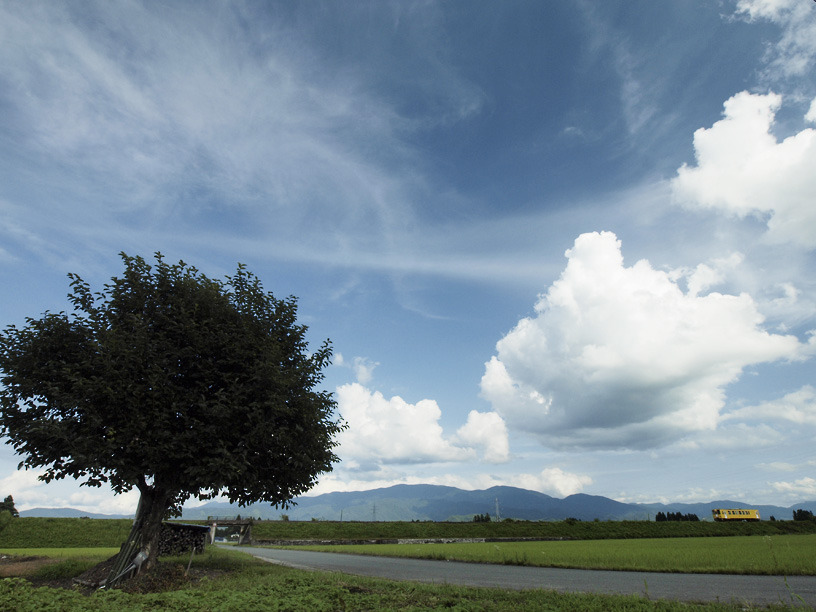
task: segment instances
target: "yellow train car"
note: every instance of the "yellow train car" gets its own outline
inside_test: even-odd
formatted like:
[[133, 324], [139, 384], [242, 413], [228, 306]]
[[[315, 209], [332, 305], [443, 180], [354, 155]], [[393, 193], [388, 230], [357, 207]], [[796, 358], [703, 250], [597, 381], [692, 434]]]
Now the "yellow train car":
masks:
[[712, 513], [714, 521], [760, 521], [760, 516], [759, 511], [755, 509], [713, 509]]

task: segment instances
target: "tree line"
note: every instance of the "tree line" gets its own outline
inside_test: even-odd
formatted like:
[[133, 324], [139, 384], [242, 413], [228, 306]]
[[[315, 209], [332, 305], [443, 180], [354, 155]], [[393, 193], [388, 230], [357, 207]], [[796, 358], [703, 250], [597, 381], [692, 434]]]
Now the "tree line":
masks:
[[665, 513], [661, 511], [656, 514], [655, 520], [656, 522], [677, 521], [677, 522], [681, 521], [696, 522], [700, 520], [696, 514], [691, 513], [685, 514], [678, 512], [671, 512]]
[[803, 509], [797, 509], [793, 511], [793, 521], [816, 521], [813, 512]]

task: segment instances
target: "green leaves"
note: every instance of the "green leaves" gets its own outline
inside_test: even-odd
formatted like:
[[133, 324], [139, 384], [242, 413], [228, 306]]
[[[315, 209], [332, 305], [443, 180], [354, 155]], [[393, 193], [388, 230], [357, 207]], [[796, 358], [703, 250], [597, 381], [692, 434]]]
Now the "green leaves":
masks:
[[297, 324], [297, 301], [293, 296], [279, 301], [243, 265], [223, 281], [210, 279], [182, 261], [171, 266], [157, 252], [154, 264], [121, 253], [125, 270], [96, 293], [78, 275], [69, 275], [73, 311], [28, 319], [25, 328], [8, 327], [0, 336], [0, 367], [3, 387], [0, 391], [0, 427], [28, 467], [45, 467], [44, 480], [73, 476], [94, 487], [108, 482], [117, 493], [144, 486], [165, 491], [178, 505], [192, 495], [223, 495], [241, 503], [267, 501], [279, 505], [308, 490], [320, 473], [331, 470], [336, 435], [344, 425], [333, 417], [335, 403], [330, 394], [316, 389], [332, 353], [328, 340], [315, 353], [309, 353], [305, 326]]

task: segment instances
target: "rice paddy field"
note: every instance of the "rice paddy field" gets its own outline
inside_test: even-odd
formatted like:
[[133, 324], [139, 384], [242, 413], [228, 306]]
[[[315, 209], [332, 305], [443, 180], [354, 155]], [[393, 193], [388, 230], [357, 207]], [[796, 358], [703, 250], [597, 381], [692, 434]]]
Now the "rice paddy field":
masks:
[[[757, 609], [744, 602], [692, 603], [649, 599], [649, 595], [631, 596], [561, 593], [545, 590], [521, 591], [423, 584], [356, 577], [345, 574], [303, 571], [265, 563], [236, 550], [208, 546], [203, 555], [196, 555], [188, 572], [189, 556], [164, 558], [151, 574], [138, 577], [134, 587], [92, 592], [72, 585], [72, 578], [114, 554], [126, 536], [131, 521], [92, 519], [22, 519], [15, 519], [0, 535], [0, 566], [9, 570], [0, 581], [0, 610], [28, 611], [53, 610], [65, 611], [152, 610], [217, 612], [282, 610], [303, 611], [365, 610], [556, 611], [697, 611], [713, 612]], [[547, 530], [576, 539], [560, 541], [502, 541], [477, 543], [328, 546], [328, 550], [511, 564], [691, 572], [718, 572], [760, 574], [815, 575], [816, 534], [806, 526], [764, 524], [742, 527], [726, 537], [713, 526], [670, 527], [676, 537], [645, 537], [655, 529], [654, 523], [640, 525], [610, 522], [580, 525], [530, 524], [520, 534], [541, 537]], [[475, 536], [474, 525], [457, 526], [453, 535], [445, 524], [287, 524], [275, 522], [266, 526], [268, 533], [285, 534], [291, 540], [329, 531], [342, 537], [380, 535], [416, 537]], [[779, 602], [773, 609], [802, 608], [793, 592], [788, 600]], [[499, 531], [511, 527], [497, 527], [482, 536], [516, 537]], [[577, 535], [591, 536], [598, 533], [616, 534], [615, 538], [577, 539]]]
[[[207, 551], [194, 559], [190, 576], [184, 576], [182, 558], [164, 558], [158, 572], [146, 583], [150, 588], [86, 592], [76, 589], [39, 586], [24, 578], [0, 579], [0, 610], [23, 612], [57, 611], [64, 612], [134, 612], [138, 611], [197, 612], [254, 612], [283, 611], [292, 612], [453, 610], [460, 612], [559, 612], [733, 612], [766, 609], [741, 602], [694, 603], [652, 599], [646, 594], [634, 596], [563, 593], [543, 589], [523, 591], [424, 584], [357, 577], [338, 573], [301, 571], [259, 561], [241, 552], [208, 547]], [[780, 601], [772, 610], [797, 609], [799, 602], [793, 592], [789, 601]]]
[[325, 551], [387, 556], [550, 567], [693, 573], [706, 573], [816, 575], [816, 535], [795, 535], [718, 537], [699, 537], [664, 539], [648, 538], [629, 540], [604, 540], [411, 544], [307, 546], [302, 548]]

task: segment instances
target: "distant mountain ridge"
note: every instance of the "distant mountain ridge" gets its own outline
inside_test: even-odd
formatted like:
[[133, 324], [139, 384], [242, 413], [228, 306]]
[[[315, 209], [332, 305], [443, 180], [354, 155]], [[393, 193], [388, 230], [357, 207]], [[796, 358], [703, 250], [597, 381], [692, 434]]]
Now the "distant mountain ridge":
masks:
[[112, 515], [88, 512], [72, 508], [32, 508], [34, 509], [23, 510], [19, 512], [21, 517], [67, 518], [81, 518], [118, 519], [133, 518], [134, 514], [128, 515]]
[[[239, 515], [264, 519], [278, 519], [285, 514], [292, 520], [401, 521], [469, 521], [475, 515], [488, 513], [495, 520], [497, 503], [500, 517], [527, 520], [562, 520], [570, 517], [582, 520], [650, 520], [659, 512], [679, 512], [683, 514], [695, 514], [702, 520], [710, 519], [712, 508], [757, 508], [764, 520], [773, 517], [789, 521], [795, 508], [816, 512], [816, 501], [799, 502], [790, 506], [760, 505], [730, 500], [720, 500], [702, 503], [630, 504], [595, 495], [577, 494], [560, 499], [538, 492], [514, 487], [498, 486], [483, 490], [468, 491], [449, 486], [421, 485], [400, 485], [364, 491], [337, 492], [296, 499], [297, 505], [285, 510], [265, 504], [256, 504], [246, 507], [216, 502], [211, 502], [192, 508], [184, 508], [182, 519], [201, 520], [211, 516]], [[20, 512], [21, 516], [87, 516], [93, 518], [128, 518], [121, 515], [114, 516], [88, 513], [69, 508], [47, 509], [38, 508]]]

